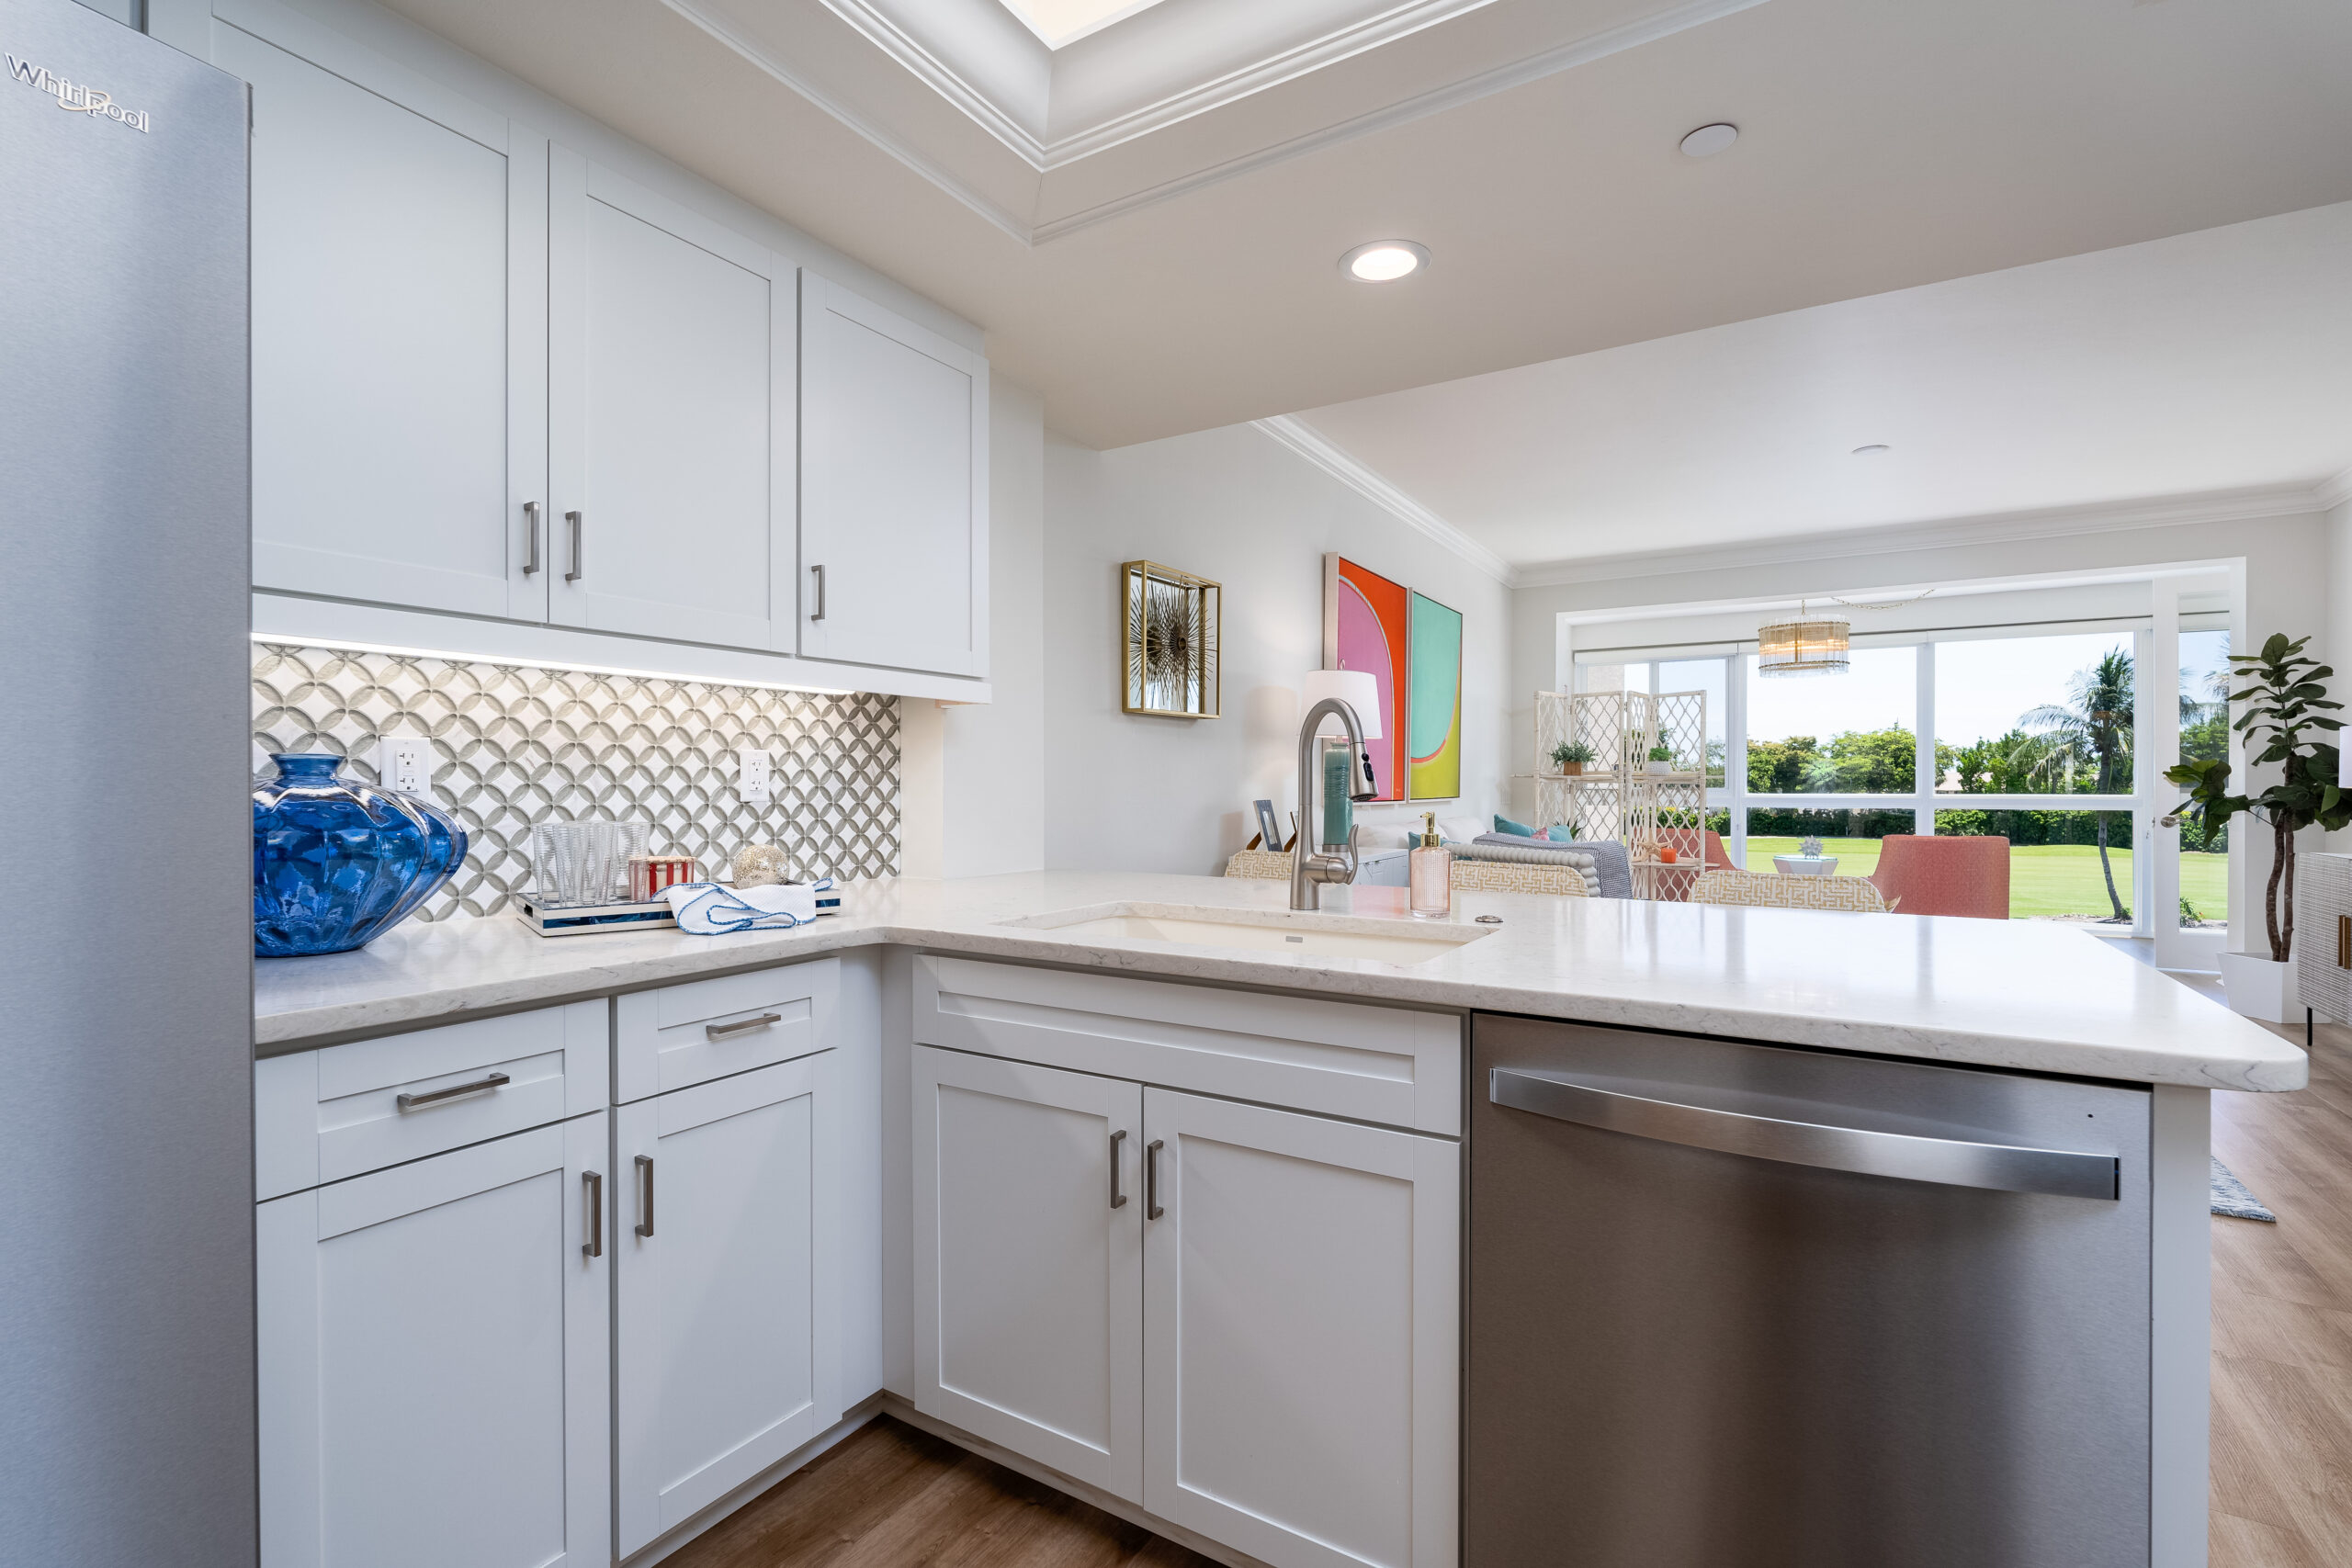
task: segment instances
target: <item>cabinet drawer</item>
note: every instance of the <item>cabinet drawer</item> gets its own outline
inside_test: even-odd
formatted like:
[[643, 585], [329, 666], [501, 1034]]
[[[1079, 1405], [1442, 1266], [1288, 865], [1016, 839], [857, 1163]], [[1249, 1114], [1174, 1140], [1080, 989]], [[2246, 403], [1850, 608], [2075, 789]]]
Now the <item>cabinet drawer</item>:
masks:
[[831, 1046], [840, 965], [838, 959], [827, 959], [623, 995], [616, 999], [615, 1100], [621, 1103], [797, 1057]]
[[1461, 1132], [1461, 1019], [1453, 1015], [1035, 968], [924, 954], [914, 963], [913, 1033], [916, 1042], [1451, 1135]]
[[255, 1063], [256, 1197], [265, 1200], [600, 1109], [609, 1083], [609, 1005], [601, 999], [363, 1041]]

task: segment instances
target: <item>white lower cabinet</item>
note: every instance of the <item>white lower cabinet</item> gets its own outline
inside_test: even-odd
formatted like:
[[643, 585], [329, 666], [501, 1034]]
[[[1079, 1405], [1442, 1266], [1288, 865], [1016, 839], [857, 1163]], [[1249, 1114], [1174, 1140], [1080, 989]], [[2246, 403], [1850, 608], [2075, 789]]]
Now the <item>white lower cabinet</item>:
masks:
[[833, 1261], [838, 1257], [833, 1051], [825, 1052], [625, 1104], [616, 1111], [615, 1223], [618, 1554], [626, 1556], [658, 1538], [831, 1427], [842, 1416]]
[[260, 1203], [256, 1210], [262, 1560], [266, 1568], [602, 1568], [610, 1561], [608, 1281], [594, 1213], [609, 1194], [607, 1116], [599, 1111]]
[[1448, 1568], [1456, 1561], [1459, 1147], [1453, 1141], [921, 1045], [914, 1066], [917, 1408], [1282, 1568]]
[[1150, 1512], [1284, 1568], [1334, 1568], [1361, 1563], [1431, 1568], [1456, 1560], [1459, 1145], [1447, 1140], [1149, 1088], [1143, 1091], [1148, 1160], [1142, 1328], [1146, 1395], [1144, 1506]]
[[915, 1050], [914, 1224], [918, 1409], [1139, 1505], [1143, 1499], [1142, 1247], [1144, 1207], [1139, 1195], [1143, 1090], [1133, 1083], [923, 1047]]

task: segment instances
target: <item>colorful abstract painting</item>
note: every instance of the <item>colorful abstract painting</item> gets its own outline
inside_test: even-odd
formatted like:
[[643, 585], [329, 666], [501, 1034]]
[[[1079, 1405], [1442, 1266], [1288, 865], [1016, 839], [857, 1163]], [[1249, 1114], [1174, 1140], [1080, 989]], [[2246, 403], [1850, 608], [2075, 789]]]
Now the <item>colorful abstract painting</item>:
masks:
[[1462, 773], [1462, 662], [1464, 622], [1462, 615], [1415, 591], [1409, 594], [1408, 705], [1409, 742], [1409, 793], [1414, 800], [1453, 799], [1460, 796]]
[[1334, 554], [1325, 557], [1325, 668], [1372, 671], [1378, 688], [1380, 739], [1369, 743], [1376, 799], [1395, 801], [1406, 798], [1408, 752], [1404, 700], [1409, 629], [1407, 589], [1390, 580]]

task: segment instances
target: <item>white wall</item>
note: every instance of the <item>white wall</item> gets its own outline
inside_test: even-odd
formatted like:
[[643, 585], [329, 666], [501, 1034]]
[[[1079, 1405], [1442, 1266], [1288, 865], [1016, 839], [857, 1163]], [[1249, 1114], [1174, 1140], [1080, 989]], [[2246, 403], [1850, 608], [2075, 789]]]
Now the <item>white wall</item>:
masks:
[[901, 698], [902, 864], [907, 875], [964, 877], [1044, 868], [1046, 750], [1044, 669], [1045, 445], [1041, 400], [1000, 378], [990, 378], [990, 704], [943, 705], [927, 699]]
[[[1505, 720], [1511, 595], [1500, 583], [1253, 427], [1233, 426], [1101, 453], [1048, 435], [1046, 447], [1046, 865], [1057, 869], [1142, 869], [1211, 874], [1250, 837], [1249, 803], [1263, 795], [1292, 810], [1299, 679], [1321, 664], [1322, 554], [1332, 549], [1464, 612], [1464, 794], [1459, 801], [1364, 808], [1367, 824], [1418, 822], [1421, 809], [1481, 818], [1499, 808], [1509, 750]], [[1129, 716], [1121, 711], [1117, 572], [1121, 562], [1143, 558], [1223, 583], [1224, 716], [1213, 721]]]

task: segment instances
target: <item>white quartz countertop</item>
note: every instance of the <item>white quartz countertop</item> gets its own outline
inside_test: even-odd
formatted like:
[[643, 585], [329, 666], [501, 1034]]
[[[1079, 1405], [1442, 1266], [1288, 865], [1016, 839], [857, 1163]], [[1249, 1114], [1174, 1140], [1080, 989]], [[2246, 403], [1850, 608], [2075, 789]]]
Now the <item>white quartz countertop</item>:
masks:
[[[463, 1017], [659, 985], [882, 943], [1187, 980], [1271, 987], [1456, 1010], [1481, 1010], [2130, 1081], [2265, 1091], [2302, 1087], [2308, 1064], [2295, 1045], [2082, 931], [2041, 924], [1504, 894], [1458, 894], [1453, 921], [1470, 928], [1480, 914], [1503, 917], [1488, 936], [1415, 964], [1068, 934], [1003, 923], [1054, 912], [1125, 903], [1283, 911], [1286, 883], [1154, 874], [1035, 873], [955, 881], [897, 879], [847, 886], [843, 911], [799, 931], [695, 938], [674, 931], [541, 939], [507, 916], [401, 926], [356, 953], [255, 961], [255, 1050], [264, 1055], [455, 1021]], [[1403, 888], [1348, 889], [1355, 916], [1406, 920]]]

